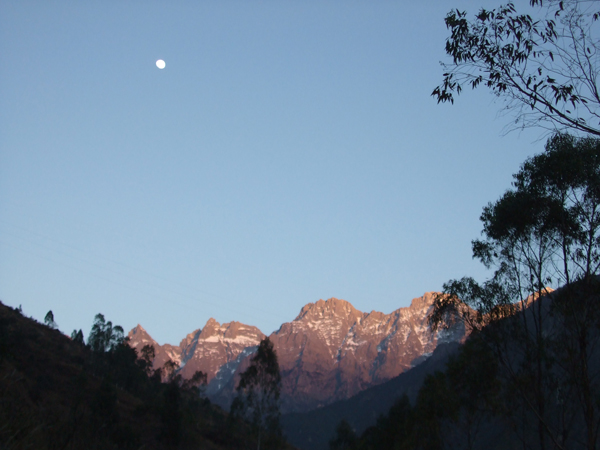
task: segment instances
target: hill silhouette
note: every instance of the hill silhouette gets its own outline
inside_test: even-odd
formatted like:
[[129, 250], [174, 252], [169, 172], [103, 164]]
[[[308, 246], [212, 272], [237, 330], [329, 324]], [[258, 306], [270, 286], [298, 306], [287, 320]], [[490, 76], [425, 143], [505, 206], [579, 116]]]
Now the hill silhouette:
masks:
[[149, 377], [135, 351], [125, 344], [118, 345], [112, 352], [98, 353], [64, 335], [58, 330], [23, 316], [20, 310], [11, 308], [0, 303], [0, 449], [139, 449], [203, 449], [216, 450], [252, 448], [254, 440], [247, 424], [230, 418], [225, 412], [199, 395], [197, 390], [174, 383], [161, 383], [160, 376]]

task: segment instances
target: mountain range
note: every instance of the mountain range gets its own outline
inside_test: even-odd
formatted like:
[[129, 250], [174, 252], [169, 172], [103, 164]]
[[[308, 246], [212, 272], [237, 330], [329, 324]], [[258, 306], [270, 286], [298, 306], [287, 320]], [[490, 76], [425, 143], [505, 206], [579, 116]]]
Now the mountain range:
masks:
[[[278, 356], [282, 379], [281, 408], [283, 413], [308, 411], [351, 397], [368, 388], [388, 381], [427, 359], [439, 344], [460, 341], [466, 336], [464, 326], [458, 326], [450, 330], [433, 333], [428, 328], [427, 321], [436, 293], [428, 292], [421, 297], [413, 299], [410, 306], [398, 309], [389, 314], [375, 311], [362, 313], [345, 300], [333, 298], [306, 304], [295, 319], [284, 324], [270, 336]], [[190, 378], [198, 369], [207, 374], [208, 383], [206, 394], [214, 402], [227, 409], [233, 398], [239, 374], [249, 364], [248, 359], [265, 335], [256, 327], [236, 322], [220, 324], [211, 317], [203, 327], [188, 334], [177, 346], [169, 344], [160, 345], [139, 325], [129, 332], [129, 344], [139, 350], [149, 343], [155, 350], [154, 368], [160, 368], [169, 359], [179, 364], [179, 373], [185, 378]]]

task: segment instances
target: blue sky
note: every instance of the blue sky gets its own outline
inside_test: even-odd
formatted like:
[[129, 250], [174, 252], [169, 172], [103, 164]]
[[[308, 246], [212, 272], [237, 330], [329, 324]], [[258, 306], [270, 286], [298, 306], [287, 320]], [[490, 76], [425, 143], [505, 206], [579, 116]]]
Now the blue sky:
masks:
[[[81, 328], [86, 336], [98, 311], [127, 330], [140, 323], [160, 342], [175, 343], [212, 317], [221, 322], [236, 320], [257, 326], [268, 334], [295, 317], [304, 304], [331, 297], [344, 298], [361, 310], [391, 312], [427, 291], [440, 290], [445, 281], [465, 275], [486, 276], [480, 265], [471, 259], [470, 241], [480, 235], [480, 210], [510, 187], [511, 176], [526, 157], [544, 150], [541, 130], [502, 134], [511, 117], [498, 116], [503, 104], [483, 89], [463, 94], [454, 105], [438, 105], [430, 93], [442, 78], [446, 30], [443, 18], [452, 7], [474, 11], [495, 2], [456, 0], [423, 2], [379, 1], [51, 1], [5, 0], [0, 3], [0, 300], [41, 321], [50, 308], [64, 333]], [[167, 61], [164, 71], [155, 66], [157, 58]]]

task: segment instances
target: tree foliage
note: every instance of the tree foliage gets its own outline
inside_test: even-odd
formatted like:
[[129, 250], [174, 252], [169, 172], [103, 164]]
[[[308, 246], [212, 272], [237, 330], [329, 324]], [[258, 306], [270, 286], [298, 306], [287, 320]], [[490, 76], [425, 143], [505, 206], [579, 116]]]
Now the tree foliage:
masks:
[[[239, 416], [251, 423], [257, 434], [257, 448], [260, 449], [264, 434], [276, 443], [281, 434], [279, 403], [281, 380], [277, 356], [271, 340], [267, 337], [261, 341], [255, 354], [252, 358], [250, 366], [241, 374], [237, 390], [238, 394], [231, 407], [231, 413], [235, 416]], [[266, 441], [267, 446], [273, 442]]]
[[[595, 400], [600, 393], [600, 374], [597, 367], [600, 324], [600, 286], [597, 278], [600, 267], [600, 140], [557, 134], [548, 141], [545, 152], [528, 159], [514, 177], [513, 187], [497, 201], [486, 206], [482, 214], [483, 238], [473, 241], [473, 256], [494, 272], [492, 278], [480, 284], [470, 277], [449, 281], [436, 299], [430, 320], [433, 328], [450, 326], [457, 321], [464, 321], [474, 331], [483, 333], [498, 363], [504, 401], [506, 420], [511, 421], [526, 445], [566, 447], [570, 439], [579, 439], [589, 450], [596, 447], [600, 422], [600, 404]], [[549, 285], [560, 289], [549, 296]], [[560, 401], [556, 396], [557, 388], [561, 394]], [[574, 423], [584, 424], [575, 428]]]
[[535, 298], [546, 293], [546, 286], [559, 286], [580, 279], [590, 279], [600, 269], [600, 139], [578, 138], [558, 133], [547, 142], [545, 152], [528, 159], [514, 176], [513, 189], [508, 190], [499, 200], [486, 206], [481, 216], [484, 238], [472, 241], [473, 256], [494, 272], [491, 279], [481, 284], [468, 277], [458, 280], [452, 280], [444, 285], [444, 295], [438, 297], [431, 321], [434, 328], [442, 324], [447, 326], [458, 320], [466, 321], [473, 329], [477, 329], [526, 307]]
[[111, 321], [106, 321], [103, 315], [99, 313], [95, 317], [93, 325], [88, 338], [88, 344], [93, 351], [98, 353], [109, 352], [113, 350], [124, 341], [124, 332], [122, 327], [118, 325], [113, 326]]
[[484, 86], [506, 102], [506, 110], [515, 114], [515, 127], [543, 127], [553, 132], [570, 130], [600, 137], [600, 95], [597, 82], [600, 69], [600, 42], [598, 38], [598, 2], [582, 0], [530, 0], [534, 16], [518, 12], [512, 3], [489, 10], [483, 8], [470, 20], [465, 11], [453, 10], [444, 19], [451, 36], [446, 41], [445, 51], [452, 59], [452, 64], [441, 63], [445, 70], [443, 81], [431, 94], [440, 102], [454, 102], [455, 94], [460, 94], [465, 86], [477, 87]]
[[49, 327], [55, 329], [59, 328], [58, 327], [57, 323], [55, 322], [53, 312], [50, 310], [49, 310], [44, 319], [44, 323]]
[[341, 420], [336, 429], [336, 435], [334, 439], [330, 440], [329, 445], [329, 450], [356, 450], [358, 442], [358, 438], [354, 430], [349, 423], [345, 420]]
[[81, 345], [85, 345], [83, 333], [81, 329], [79, 330], [73, 330], [73, 332], [71, 334], [71, 339], [75, 342]]
[[330, 442], [330, 449], [334, 449], [332, 443], [341, 442], [348, 442], [349, 444], [346, 448], [354, 450], [362, 450], [393, 449], [397, 450], [410, 449], [415, 447], [415, 443], [414, 434], [417, 428], [413, 409], [406, 394], [396, 401], [389, 411], [387, 415], [381, 415], [377, 420], [375, 425], [366, 429], [360, 438], [352, 437], [352, 434], [348, 432], [348, 428], [353, 432], [349, 424], [342, 427], [343, 423], [340, 423], [336, 431], [336, 439]]
[[194, 375], [189, 379], [183, 380], [181, 385], [184, 389], [192, 391], [196, 391], [200, 395], [204, 395], [207, 382], [207, 374], [201, 371], [195, 371]]
[[156, 354], [156, 351], [153, 345], [149, 344], [145, 344], [142, 348], [138, 356], [138, 364], [147, 375], [150, 376], [153, 374], [153, 365]]
[[169, 382], [173, 380], [176, 375], [179, 368], [179, 364], [173, 360], [169, 359], [164, 364], [161, 370], [162, 371], [162, 375], [164, 380]]

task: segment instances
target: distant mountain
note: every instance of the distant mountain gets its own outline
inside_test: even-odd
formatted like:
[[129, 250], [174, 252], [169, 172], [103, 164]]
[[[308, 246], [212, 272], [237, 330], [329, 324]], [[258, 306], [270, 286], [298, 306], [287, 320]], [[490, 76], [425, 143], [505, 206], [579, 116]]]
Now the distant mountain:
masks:
[[409, 307], [399, 309], [389, 314], [373, 311], [369, 313], [360, 312], [347, 301], [332, 298], [326, 301], [321, 300], [304, 306], [294, 321], [283, 324], [279, 330], [270, 336], [278, 355], [282, 378], [282, 406], [284, 411], [305, 411], [326, 405], [334, 401], [348, 398], [369, 387], [387, 381], [428, 358], [440, 342], [458, 341], [464, 337], [464, 327], [431, 334], [427, 324], [428, 316], [433, 304], [435, 293], [430, 292], [421, 297], [414, 299]]
[[[311, 410], [354, 395], [370, 387], [387, 381], [428, 358], [439, 343], [458, 341], [465, 336], [464, 327], [460, 326], [448, 331], [431, 333], [427, 325], [427, 319], [436, 294], [431, 292], [413, 300], [409, 307], [399, 309], [389, 314], [373, 311], [367, 314], [354, 308], [349, 302], [334, 298], [307, 304], [292, 322], [285, 323], [270, 336], [278, 356], [282, 378], [282, 411], [286, 412]], [[220, 325], [211, 318], [203, 329], [192, 332], [176, 347], [168, 344], [160, 347], [140, 325], [129, 332], [130, 345], [138, 349], [147, 344], [155, 345], [156, 353], [155, 367], [161, 367], [169, 358], [181, 365], [180, 374], [189, 379], [197, 369], [207, 373], [209, 384], [206, 392], [212, 400], [226, 408], [234, 396], [238, 373], [248, 365], [247, 359], [264, 336], [257, 328], [236, 322]]]
[[[207, 393], [216, 393], [233, 375], [235, 363], [240, 355], [248, 356], [265, 336], [258, 328], [236, 322], [220, 324], [212, 318], [207, 321], [204, 327], [189, 334], [182, 340], [179, 346], [167, 344], [161, 346], [139, 325], [128, 333], [129, 344], [138, 351], [145, 345], [149, 344], [154, 346], [156, 354], [154, 362], [154, 368], [161, 368], [169, 358], [180, 365], [179, 373], [185, 378], [191, 378], [196, 371], [201, 371], [207, 374], [207, 378], [210, 384]], [[231, 367], [227, 375], [220, 369], [226, 366]]]
[[182, 351], [181, 348], [168, 344], [161, 346], [150, 336], [142, 326], [138, 324], [137, 326], [128, 333], [129, 345], [137, 350], [138, 354], [145, 345], [152, 345], [155, 350], [154, 368], [162, 367], [167, 361], [172, 360], [180, 364]]

